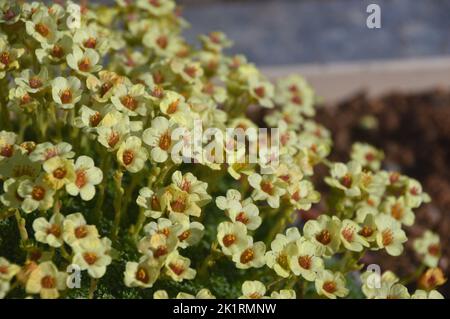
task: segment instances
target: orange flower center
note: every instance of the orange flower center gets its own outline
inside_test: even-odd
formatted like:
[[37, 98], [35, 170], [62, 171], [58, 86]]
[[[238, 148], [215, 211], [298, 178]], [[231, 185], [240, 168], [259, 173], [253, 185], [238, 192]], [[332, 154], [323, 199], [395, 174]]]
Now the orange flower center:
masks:
[[258, 87], [254, 89], [254, 93], [260, 98], [264, 98], [265, 94], [265, 88], [261, 86], [262, 87]]
[[264, 181], [262, 182], [261, 183], [261, 190], [266, 193], [270, 195], [273, 195], [274, 189], [273, 184], [269, 182]]
[[223, 237], [222, 241], [225, 247], [228, 247], [235, 243], [237, 238], [236, 237], [234, 234], [228, 234]]
[[32, 198], [37, 201], [42, 201], [40, 200], [44, 199], [46, 193], [45, 189], [41, 186], [34, 186], [32, 190], [31, 195]]
[[170, 263], [169, 266], [170, 269], [178, 276], [180, 276], [185, 270], [185, 269], [182, 265], [178, 265], [174, 263]]
[[10, 60], [10, 56], [9, 52], [5, 52], [7, 51], [0, 53], [0, 62], [6, 66], [8, 66], [9, 65], [11, 61]]
[[118, 142], [120, 138], [119, 134], [116, 132], [111, 132], [111, 133], [108, 139], [108, 144], [111, 148], [115, 146]]
[[332, 281], [328, 281], [324, 283], [322, 288], [326, 291], [326, 292], [331, 294], [335, 292], [337, 287], [336, 288], [336, 283]]
[[80, 189], [84, 187], [87, 183], [87, 179], [86, 172], [85, 170], [80, 170], [76, 172], [76, 176], [75, 185]]
[[67, 172], [67, 171], [64, 167], [60, 167], [56, 169], [53, 172], [53, 176], [57, 179], [62, 179], [66, 176]]
[[159, 140], [159, 147], [163, 150], [167, 151], [170, 148], [171, 144], [171, 137], [168, 131], [162, 135], [161, 136]]
[[154, 255], [155, 258], [158, 258], [167, 254], [168, 252], [167, 247], [165, 246], [159, 246], [155, 251], [153, 255]]
[[160, 36], [156, 39], [157, 46], [158, 45], [161, 49], [165, 49], [167, 47], [168, 43], [168, 38], [166, 36], [162, 35]]
[[329, 231], [325, 229], [320, 232], [320, 233], [316, 235], [316, 240], [322, 244], [324, 245], [328, 245], [331, 241], [331, 235]]
[[79, 239], [84, 238], [88, 235], [88, 230], [86, 226], [84, 225], [80, 225], [82, 226], [77, 227], [74, 232], [75, 233], [75, 237]]
[[39, 23], [35, 25], [35, 31], [39, 33], [41, 36], [46, 37], [50, 34], [50, 30], [46, 25], [42, 23]]
[[34, 89], [36, 89], [42, 86], [42, 81], [37, 77], [33, 77], [29, 79], [29, 86]]
[[399, 203], [395, 203], [392, 207], [391, 209], [391, 213], [392, 217], [393, 217], [398, 220], [401, 220], [404, 214], [404, 210], [403, 208]]
[[350, 188], [352, 184], [352, 178], [350, 174], [346, 174], [346, 175], [342, 177], [340, 181], [343, 186], [347, 188]]
[[84, 41], [83, 45], [85, 46], [83, 47], [94, 49], [96, 46], [97, 42], [96, 38], [92, 37], [89, 37], [88, 39]]
[[302, 256], [298, 257], [298, 264], [304, 269], [309, 270], [311, 267], [312, 261], [312, 257], [307, 255], [306, 256]]
[[236, 216], [235, 220], [240, 222], [244, 224], [247, 224], [249, 222], [249, 218], [246, 216], [245, 212], [241, 212]]
[[63, 57], [65, 53], [64, 49], [60, 46], [58, 45], [54, 45], [50, 53], [54, 58], [59, 58], [59, 59]]
[[56, 287], [56, 282], [55, 278], [49, 275], [45, 276], [41, 279], [41, 286], [46, 289], [52, 289]]
[[249, 248], [245, 250], [244, 250], [241, 255], [240, 257], [240, 261], [242, 264], [246, 264], [253, 260], [255, 255], [253, 249]]
[[371, 227], [367, 226], [363, 226], [361, 230], [360, 230], [358, 234], [362, 236], [368, 238], [366, 237], [370, 237], [373, 233], [374, 231]]
[[166, 112], [168, 113], [166, 114], [172, 114], [176, 112], [178, 108], [179, 102], [178, 98], [177, 100], [176, 100], [169, 105]]
[[146, 284], [150, 281], [149, 275], [146, 269], [142, 267], [139, 267], [136, 273], [136, 278], [137, 280], [142, 282]]
[[185, 231], [181, 234], [178, 236], [178, 238], [181, 242], [189, 238], [191, 234], [192, 233], [188, 230]]
[[87, 57], [85, 57], [78, 62], [78, 67], [80, 71], [87, 72], [89, 71], [91, 66], [91, 62], [89, 58]]
[[46, 231], [48, 235], [53, 235], [58, 238], [60, 237], [61, 233], [61, 229], [59, 225], [53, 224], [52, 224]]
[[136, 110], [136, 109], [138, 106], [138, 101], [133, 97], [129, 95], [127, 95], [121, 98], [121, 103], [128, 109], [132, 111]]
[[92, 265], [96, 262], [98, 258], [96, 254], [92, 252], [85, 252], [83, 255], [84, 260], [85, 260], [88, 265]]
[[384, 246], [386, 246], [390, 245], [393, 241], [393, 232], [389, 229], [387, 229], [382, 232], [382, 242]]
[[9, 144], [7, 144], [0, 148], [0, 155], [4, 157], [11, 157], [13, 154], [13, 145]]
[[122, 156], [123, 163], [128, 166], [129, 165], [133, 162], [134, 158], [134, 152], [131, 150], [125, 150]]
[[60, 93], [60, 98], [62, 103], [64, 104], [68, 104], [72, 102], [72, 93], [70, 89], [66, 89]]

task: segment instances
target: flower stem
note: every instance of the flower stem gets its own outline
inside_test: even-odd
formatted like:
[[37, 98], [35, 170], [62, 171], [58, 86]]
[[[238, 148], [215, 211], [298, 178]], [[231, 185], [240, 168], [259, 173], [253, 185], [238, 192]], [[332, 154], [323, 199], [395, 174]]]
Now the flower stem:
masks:
[[98, 279], [92, 278], [91, 278], [89, 291], [88, 294], [88, 299], [94, 299], [94, 294], [97, 288]]
[[28, 239], [28, 234], [26, 228], [26, 223], [24, 218], [22, 218], [18, 209], [16, 209], [15, 213], [16, 221], [17, 219], [18, 228], [20, 235], [22, 243], [25, 243]]
[[114, 175], [115, 194], [114, 203], [115, 216], [114, 217], [114, 223], [112, 233], [112, 239], [115, 241], [117, 238], [119, 232], [122, 210], [122, 199], [124, 192], [124, 190], [122, 186], [123, 172], [122, 170], [118, 169], [117, 169]]

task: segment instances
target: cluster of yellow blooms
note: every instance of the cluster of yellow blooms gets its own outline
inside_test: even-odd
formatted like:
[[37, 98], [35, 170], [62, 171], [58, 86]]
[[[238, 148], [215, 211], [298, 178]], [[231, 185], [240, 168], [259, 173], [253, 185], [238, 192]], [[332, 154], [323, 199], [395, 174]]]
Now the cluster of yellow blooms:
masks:
[[[403, 228], [414, 224], [414, 210], [430, 199], [418, 181], [398, 173], [381, 170], [383, 153], [367, 144], [355, 143], [348, 163], [332, 163], [327, 159], [333, 145], [328, 130], [314, 121], [316, 96], [305, 80], [298, 76], [290, 76], [272, 84], [243, 55], [227, 56], [222, 52], [232, 44], [222, 32], [214, 32], [200, 36], [201, 48], [189, 45], [180, 34], [188, 24], [180, 15], [173, 0], [118, 0], [115, 7], [82, 7], [69, 1], [66, 6], [0, 0], [0, 187], [0, 227], [14, 223], [14, 236], [0, 235], [0, 297], [70, 297], [72, 275], [66, 271], [66, 266], [75, 266], [90, 278], [87, 297], [95, 297], [99, 286], [108, 284], [107, 274], [110, 267], [120, 270], [122, 289], [149, 289], [153, 298], [194, 298], [239, 297], [208, 284], [208, 275], [219, 264], [225, 265], [225, 272], [234, 273], [242, 298], [346, 297], [351, 293], [348, 280], [356, 280], [363, 295], [369, 298], [443, 298], [435, 289], [446, 281], [438, 265], [440, 254], [439, 237], [428, 231], [413, 244], [424, 265], [415, 277], [405, 282], [388, 270], [376, 278], [372, 272], [360, 272], [364, 265], [359, 263], [365, 252], [381, 250], [392, 256], [401, 256], [407, 237]], [[180, 141], [189, 143], [189, 133], [198, 120], [204, 130], [249, 129], [264, 125], [279, 129], [279, 165], [266, 171], [273, 155], [268, 151], [258, 162], [218, 163], [204, 160], [205, 154], [191, 153], [190, 163], [185, 163], [186, 155], [175, 157], [174, 149]], [[309, 210], [322, 199], [313, 182], [314, 169], [319, 164], [330, 169], [325, 181], [330, 189], [328, 209], [315, 220], [303, 221], [297, 212]], [[267, 109], [263, 124], [251, 120], [248, 111], [255, 106]], [[404, 285], [420, 277], [420, 289], [411, 294]], [[186, 281], [197, 282], [194, 286], [180, 286]], [[172, 133], [181, 128], [186, 133], [177, 136]], [[206, 155], [211, 159], [219, 154], [212, 152]], [[4, 251], [7, 241], [12, 250]]]

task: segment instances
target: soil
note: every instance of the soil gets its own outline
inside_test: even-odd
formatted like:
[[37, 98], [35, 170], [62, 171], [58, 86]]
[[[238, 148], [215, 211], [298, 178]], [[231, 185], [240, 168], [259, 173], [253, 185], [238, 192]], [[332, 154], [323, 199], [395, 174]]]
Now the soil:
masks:
[[[392, 93], [381, 98], [369, 99], [365, 93], [360, 93], [336, 106], [319, 108], [317, 120], [332, 131], [335, 144], [331, 160], [348, 161], [352, 143], [358, 141], [367, 142], [385, 151], [385, 168], [391, 170], [397, 170], [422, 182], [424, 188], [432, 198], [432, 203], [423, 206], [416, 211], [416, 224], [407, 230], [409, 239], [420, 236], [426, 229], [430, 229], [440, 234], [443, 252], [440, 265], [448, 278], [450, 270], [450, 160], [450, 91], [438, 89], [431, 91], [414, 94]], [[407, 275], [412, 273], [419, 263], [418, 259], [412, 248], [412, 240], [409, 240], [406, 247], [406, 254], [395, 258], [384, 255], [380, 257], [379, 253], [373, 256], [368, 256], [366, 262], [373, 263], [379, 263], [383, 269], [391, 269], [402, 275]], [[361, 123], [369, 116], [378, 124], [369, 129]], [[439, 290], [446, 296], [450, 296], [450, 286], [448, 283]]]

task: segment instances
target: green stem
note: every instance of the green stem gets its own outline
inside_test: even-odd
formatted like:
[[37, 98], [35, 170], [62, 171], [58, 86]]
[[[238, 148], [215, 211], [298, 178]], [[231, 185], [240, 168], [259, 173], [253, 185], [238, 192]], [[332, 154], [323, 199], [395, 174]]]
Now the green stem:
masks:
[[15, 215], [17, 222], [19, 233], [21, 238], [21, 242], [24, 243], [28, 240], [28, 234], [26, 228], [26, 222], [24, 218], [22, 218], [18, 209], [16, 209], [15, 214]]
[[115, 189], [114, 208], [115, 212], [113, 229], [112, 234], [112, 238], [114, 242], [117, 238], [119, 232], [122, 210], [122, 200], [124, 192], [124, 190], [122, 186], [123, 175], [123, 171], [119, 169], [116, 171], [114, 175]]
[[99, 279], [91, 278], [89, 291], [88, 294], [88, 299], [94, 299], [94, 294], [97, 288], [98, 280]]

